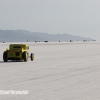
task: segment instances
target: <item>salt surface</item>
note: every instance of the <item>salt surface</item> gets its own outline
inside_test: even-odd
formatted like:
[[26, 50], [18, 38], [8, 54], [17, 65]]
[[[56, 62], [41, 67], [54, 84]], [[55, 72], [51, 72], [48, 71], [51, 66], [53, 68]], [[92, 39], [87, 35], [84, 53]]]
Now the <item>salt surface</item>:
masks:
[[69, 43], [65, 42], [55, 43], [32, 43], [28, 42], [27, 44], [29, 44], [30, 48], [30, 52], [34, 53], [35, 57], [34, 61], [30, 61], [30, 58], [28, 62], [13, 62], [9, 61], [6, 63], [3, 62], [3, 58], [2, 58], [4, 50], [8, 47], [10, 43], [0, 43], [0, 90], [4, 90], [6, 91], [10, 90], [21, 91], [25, 90], [29, 91], [29, 95], [16, 95], [18, 96], [12, 95], [0, 95], [0, 100], [100, 100], [100, 42], [85, 42], [87, 43], [81, 42], [77, 42]]

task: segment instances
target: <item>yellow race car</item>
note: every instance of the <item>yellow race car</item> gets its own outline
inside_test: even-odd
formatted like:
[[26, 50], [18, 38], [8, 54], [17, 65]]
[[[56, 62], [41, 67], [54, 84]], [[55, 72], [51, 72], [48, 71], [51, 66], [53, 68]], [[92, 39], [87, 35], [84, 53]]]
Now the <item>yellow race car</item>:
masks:
[[26, 62], [28, 59], [30, 57], [32, 62], [34, 58], [34, 54], [32, 52], [31, 55], [29, 56], [29, 46], [25, 44], [10, 44], [9, 47], [9, 51], [7, 47], [5, 52], [4, 50], [3, 57], [4, 62], [7, 62], [9, 60], [24, 60]]

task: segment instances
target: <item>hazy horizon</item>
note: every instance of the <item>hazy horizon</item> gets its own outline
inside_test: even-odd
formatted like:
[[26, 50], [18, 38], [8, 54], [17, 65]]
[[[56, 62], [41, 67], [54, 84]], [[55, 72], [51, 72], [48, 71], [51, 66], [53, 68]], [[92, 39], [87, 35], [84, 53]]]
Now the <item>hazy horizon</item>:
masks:
[[32, 32], [40, 32], [52, 34], [65, 34], [63, 33], [80, 36], [88, 38], [92, 38], [96, 40], [100, 40], [99, 38], [100, 36], [99, 32], [100, 32], [99, 24], [100, 18], [99, 7], [100, 9], [100, 4], [99, 0], [86, 0], [82, 1], [78, 0], [8, 0], [0, 0], [0, 14], [1, 12], [0, 19], [0, 29], [5, 30], [17, 30], [21, 29], [22, 30], [26, 30]]

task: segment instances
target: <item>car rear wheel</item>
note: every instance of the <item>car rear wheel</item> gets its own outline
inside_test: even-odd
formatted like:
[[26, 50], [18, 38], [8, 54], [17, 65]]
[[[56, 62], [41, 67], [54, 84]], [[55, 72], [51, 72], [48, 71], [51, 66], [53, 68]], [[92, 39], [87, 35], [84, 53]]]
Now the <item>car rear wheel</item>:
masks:
[[25, 63], [27, 61], [26, 56], [27, 55], [26, 51], [23, 52], [23, 57]]
[[4, 62], [7, 62], [7, 55], [6, 50], [3, 54], [3, 58]]
[[30, 56], [32, 62], [34, 58], [34, 54], [32, 52]]

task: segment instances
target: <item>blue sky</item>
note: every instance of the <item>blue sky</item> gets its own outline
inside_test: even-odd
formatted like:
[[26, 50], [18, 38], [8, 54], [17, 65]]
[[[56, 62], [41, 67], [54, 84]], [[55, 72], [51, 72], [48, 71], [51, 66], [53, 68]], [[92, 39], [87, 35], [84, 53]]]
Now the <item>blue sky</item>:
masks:
[[98, 0], [0, 0], [0, 29], [7, 30], [15, 30], [19, 29], [26, 30], [33, 32], [43, 32], [51, 34], [61, 34], [65, 33], [69, 34], [82, 36], [85, 37], [90, 37], [95, 39], [100, 40], [100, 1]]

